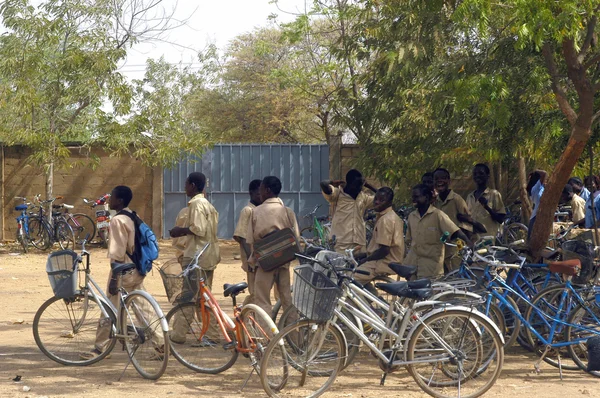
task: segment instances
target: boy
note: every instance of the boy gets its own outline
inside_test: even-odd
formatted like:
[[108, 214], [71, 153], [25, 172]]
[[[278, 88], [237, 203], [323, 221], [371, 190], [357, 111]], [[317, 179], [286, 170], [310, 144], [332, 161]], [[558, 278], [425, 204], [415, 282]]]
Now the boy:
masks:
[[506, 217], [505, 208], [500, 192], [487, 186], [490, 175], [490, 170], [488, 166], [480, 163], [473, 168], [473, 181], [477, 184], [477, 189], [469, 194], [466, 201], [469, 213], [472, 215], [473, 220], [482, 224], [486, 230], [486, 234], [479, 234], [479, 236], [489, 236], [496, 237], [502, 223]]

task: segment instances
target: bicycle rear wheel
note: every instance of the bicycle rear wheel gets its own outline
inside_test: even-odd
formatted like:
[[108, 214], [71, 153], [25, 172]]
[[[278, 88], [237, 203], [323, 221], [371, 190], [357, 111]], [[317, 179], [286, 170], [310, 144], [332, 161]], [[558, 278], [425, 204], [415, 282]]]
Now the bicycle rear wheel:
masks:
[[27, 253], [28, 251], [29, 240], [27, 234], [23, 228], [24, 226], [20, 223], [19, 222], [19, 227], [16, 232], [16, 241], [20, 244], [22, 248], [24, 253]]
[[38, 217], [30, 217], [28, 225], [29, 233], [29, 237], [31, 242], [36, 249], [44, 250], [48, 249], [51, 245], [52, 240], [50, 230], [45, 222]]
[[[267, 346], [271, 340], [278, 332], [278, 328], [270, 317], [259, 307], [253, 304], [247, 304], [242, 309], [240, 317], [244, 326], [244, 330], [240, 331], [242, 338], [242, 347], [251, 351], [248, 354], [252, 363], [258, 374], [260, 374], [260, 364]], [[272, 386], [275, 390], [279, 390], [280, 386]]]
[[169, 351], [169, 339], [168, 334], [161, 325], [161, 319], [164, 317], [157, 304], [146, 292], [134, 291], [125, 298], [120, 314], [121, 332], [124, 336], [125, 348], [132, 363], [141, 376], [147, 379], [156, 380], [163, 374], [167, 366]]
[[72, 229], [69, 225], [63, 218], [59, 220], [55, 220], [55, 226], [54, 226], [56, 234], [56, 240], [61, 248], [61, 249], [66, 250], [70, 246], [74, 247], [75, 237], [74, 239], [74, 234]]
[[[600, 331], [600, 305], [595, 301], [590, 301], [586, 307], [578, 306], [572, 310], [567, 322], [570, 325], [566, 327], [565, 336], [565, 341], [571, 341], [582, 339], [586, 339], [593, 336], [597, 336]], [[587, 371], [587, 368], [589, 359], [587, 345], [583, 342], [568, 346], [569, 355], [581, 370]], [[590, 371], [589, 373], [600, 378], [600, 371]], [[576, 325], [580, 327], [569, 326], [571, 325]]]
[[[309, 321], [301, 321], [287, 327], [271, 340], [264, 354], [260, 374], [262, 386], [270, 397], [277, 397], [280, 391], [286, 395], [290, 394], [307, 397], [317, 397], [326, 391], [336, 379], [338, 373], [343, 369], [346, 353], [346, 348], [343, 335], [335, 325], [329, 323], [321, 324], [316, 324]], [[272, 387], [277, 385], [278, 391]]]
[[[77, 295], [68, 299], [53, 297], [49, 299], [38, 309], [33, 322], [33, 334], [37, 345], [46, 356], [59, 363], [65, 365], [86, 366], [100, 361], [110, 353], [116, 344], [116, 339], [111, 337], [101, 354], [91, 359], [83, 359], [79, 356], [95, 348], [96, 332], [99, 325], [99, 320], [103, 318], [102, 312], [91, 296], [85, 293]], [[108, 327], [115, 322], [116, 316], [108, 305], [104, 303], [104, 308], [108, 314], [110, 319], [105, 321]]]
[[472, 398], [481, 396], [494, 385], [500, 374], [503, 366], [504, 352], [502, 339], [488, 318], [469, 311], [458, 309], [450, 309], [427, 316], [411, 333], [407, 345], [407, 361], [417, 361], [407, 366], [410, 373], [422, 390], [434, 397], [455, 397]]
[[67, 221], [71, 227], [73, 231], [76, 244], [81, 244], [84, 238], [89, 234], [88, 241], [89, 243], [94, 239], [96, 232], [96, 228], [95, 223], [90, 217], [85, 214], [77, 213], [69, 217]]
[[[219, 331], [214, 330], [216, 322], [211, 314], [209, 325], [204, 325], [198, 303], [193, 302], [179, 304], [171, 309], [167, 315], [171, 345], [171, 352], [179, 362], [190, 369], [200, 373], [217, 374], [229, 369], [235, 362], [238, 356], [235, 339], [229, 344]], [[203, 334], [203, 327], [207, 327], [207, 331]]]

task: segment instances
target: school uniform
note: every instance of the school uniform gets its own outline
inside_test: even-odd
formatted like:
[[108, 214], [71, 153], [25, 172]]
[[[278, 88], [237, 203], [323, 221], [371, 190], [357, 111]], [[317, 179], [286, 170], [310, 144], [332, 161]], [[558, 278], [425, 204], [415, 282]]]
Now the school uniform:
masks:
[[376, 275], [388, 275], [392, 273], [388, 265], [392, 262], [402, 263], [404, 256], [404, 239], [403, 222], [394, 211], [391, 206], [377, 214], [376, 222], [374, 228], [372, 238], [367, 248], [367, 254], [370, 255], [382, 246], [386, 246], [390, 248], [389, 254], [384, 258], [379, 260], [366, 262], [359, 267], [359, 269], [370, 272], [370, 275], [363, 275], [356, 273], [354, 276], [355, 280], [363, 284], [367, 283], [373, 279]]
[[[483, 236], [491, 236], [496, 237], [502, 224], [495, 221], [490, 214], [480, 202], [475, 197], [474, 192], [471, 192], [467, 197], [466, 202], [468, 210], [474, 220], [480, 223], [485, 227], [487, 231]], [[505, 214], [506, 210], [500, 192], [494, 189], [488, 187], [484, 191], [481, 196], [487, 199], [488, 205], [494, 212]]]
[[412, 265], [417, 267], [417, 278], [435, 278], [444, 275], [444, 261], [446, 249], [445, 244], [439, 240], [445, 232], [449, 232], [450, 236], [460, 229], [450, 218], [447, 214], [433, 206], [429, 206], [425, 214], [421, 217], [418, 209], [410, 213], [408, 217], [407, 224], [406, 240], [410, 244], [410, 248], [403, 262], [406, 265]]
[[[241, 211], [233, 236], [236, 237], [248, 240], [248, 227], [251, 221], [253, 209], [256, 207], [253, 203], [249, 202]], [[242, 269], [246, 272], [247, 278], [248, 290], [249, 294], [246, 297], [243, 303], [244, 305], [252, 302], [254, 289], [254, 280], [255, 276], [254, 272], [250, 272], [248, 264], [248, 255], [251, 253], [247, 253], [244, 247], [240, 242], [240, 255], [242, 263]]]
[[585, 205], [586, 201], [577, 195], [573, 195], [573, 196], [570, 202], [571, 207], [572, 211], [572, 223], [576, 223], [580, 221], [585, 218]]
[[[439, 194], [434, 202], [434, 206], [445, 213], [455, 225], [464, 230], [471, 232], [473, 232], [473, 228], [471, 224], [464, 222], [458, 220], [458, 214], [469, 215], [470, 213], [466, 203], [462, 197], [452, 190], [451, 189], [448, 195], [444, 201], [441, 198]], [[457, 255], [456, 257], [457, 249], [454, 247], [446, 247], [444, 263], [448, 272], [458, 268], [460, 264], [461, 260]]]

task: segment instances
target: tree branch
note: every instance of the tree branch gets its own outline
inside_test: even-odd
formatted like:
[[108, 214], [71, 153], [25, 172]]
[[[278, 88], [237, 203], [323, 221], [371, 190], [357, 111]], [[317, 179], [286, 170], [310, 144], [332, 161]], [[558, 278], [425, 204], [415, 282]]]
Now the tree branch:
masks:
[[585, 71], [586, 70], [593, 66], [595, 64], [596, 64], [600, 63], [600, 54], [597, 54], [597, 55], [593, 57], [583, 65]]
[[576, 123], [577, 115], [569, 103], [565, 92], [559, 81], [559, 73], [554, 58], [553, 51], [549, 43], [545, 42], [542, 51], [551, 80], [551, 86], [561, 110], [571, 125], [572, 126]]
[[597, 17], [595, 14], [590, 20], [588, 24], [587, 29], [586, 36], [580, 51], [579, 52], [578, 59], [580, 63], [583, 63], [587, 52], [592, 42], [594, 36], [594, 32], [597, 22]]

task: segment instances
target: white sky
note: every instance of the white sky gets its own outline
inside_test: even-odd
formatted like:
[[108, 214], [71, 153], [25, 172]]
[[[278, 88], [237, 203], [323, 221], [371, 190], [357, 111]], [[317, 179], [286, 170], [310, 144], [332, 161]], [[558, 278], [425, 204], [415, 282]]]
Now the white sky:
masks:
[[196, 55], [197, 51], [205, 48], [208, 43], [215, 43], [220, 49], [224, 48], [231, 39], [240, 34], [251, 31], [256, 27], [267, 26], [271, 23], [268, 19], [269, 15], [278, 14], [277, 22], [288, 22], [294, 19], [295, 14], [304, 11], [306, 1], [311, 2], [311, 0], [279, 0], [278, 5], [272, 4], [267, 0], [164, 0], [163, 4], [169, 10], [176, 6], [176, 18], [181, 20], [189, 18], [187, 25], [178, 28], [168, 33], [167, 41], [175, 44], [163, 42], [153, 43], [139, 43], [129, 50], [127, 60], [120, 70], [129, 79], [142, 78], [147, 57], [157, 59], [164, 55], [166, 62], [190, 64], [193, 68], [197, 60]]

